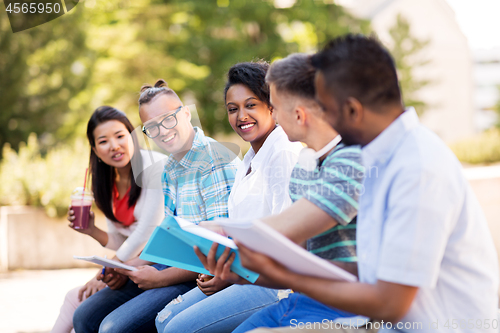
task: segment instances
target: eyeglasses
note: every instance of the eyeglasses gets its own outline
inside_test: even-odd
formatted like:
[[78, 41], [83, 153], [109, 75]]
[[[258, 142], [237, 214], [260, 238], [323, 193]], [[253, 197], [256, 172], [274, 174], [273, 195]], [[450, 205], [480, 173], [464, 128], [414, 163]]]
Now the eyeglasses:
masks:
[[152, 139], [156, 138], [160, 133], [160, 124], [163, 128], [167, 129], [171, 129], [174, 128], [177, 124], [178, 122], [176, 116], [176, 114], [182, 110], [183, 106], [179, 106], [175, 111], [174, 113], [169, 115], [162, 119], [159, 123], [155, 123], [147, 126], [143, 126], [142, 131], [145, 135]]

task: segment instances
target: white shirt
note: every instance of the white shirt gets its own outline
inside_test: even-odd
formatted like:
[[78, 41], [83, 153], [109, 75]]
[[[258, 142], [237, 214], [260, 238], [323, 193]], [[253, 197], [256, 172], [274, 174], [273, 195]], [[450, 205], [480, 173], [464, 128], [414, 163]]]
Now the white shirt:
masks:
[[[293, 168], [297, 162], [299, 153], [303, 146], [297, 142], [293, 143], [289, 141], [285, 132], [278, 126], [269, 135], [256, 155], [251, 147], [238, 167], [234, 184], [229, 197], [228, 204], [229, 219], [255, 219], [279, 213], [291, 205], [291, 199], [289, 195], [289, 181]], [[251, 165], [251, 174], [246, 174]]]
[[135, 222], [127, 227], [120, 223], [114, 222], [106, 218], [108, 230], [108, 242], [105, 247], [116, 251], [116, 255], [121, 261], [126, 261], [139, 255], [155, 228], [160, 224], [164, 217], [164, 198], [161, 185], [161, 177], [167, 156], [161, 154], [156, 152], [141, 150], [142, 158], [142, 170], [137, 170], [133, 167], [134, 176], [138, 185], [142, 187], [141, 192], [134, 209], [134, 216]]
[[[485, 218], [475, 197], [463, 175], [461, 165], [453, 154], [436, 135], [421, 125], [414, 110], [410, 108], [361, 151], [366, 169], [363, 194], [360, 199], [357, 234], [358, 265], [361, 282], [374, 284], [379, 280], [405, 285], [420, 287], [408, 312], [398, 325], [401, 332], [497, 332], [493, 329], [485, 329], [485, 323], [497, 318], [498, 294], [498, 269], [496, 253]], [[386, 332], [390, 330], [384, 329], [379, 332]]]

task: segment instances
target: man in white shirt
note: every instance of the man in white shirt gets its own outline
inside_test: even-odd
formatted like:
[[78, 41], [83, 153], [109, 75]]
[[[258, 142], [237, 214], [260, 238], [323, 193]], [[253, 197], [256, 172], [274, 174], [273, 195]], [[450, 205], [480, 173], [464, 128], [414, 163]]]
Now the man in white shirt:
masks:
[[[364, 191], [360, 198], [358, 217], [357, 240], [359, 282], [353, 283], [335, 281], [300, 275], [289, 271], [269, 258], [240, 246], [241, 261], [246, 267], [259, 273], [266, 278], [303, 293], [331, 307], [372, 318], [367, 327], [356, 330], [387, 332], [393, 330], [401, 332], [496, 332], [499, 323], [496, 318], [498, 302], [498, 269], [496, 252], [483, 214], [475, 197], [463, 175], [460, 164], [454, 155], [438, 137], [420, 124], [413, 108], [404, 111], [393, 58], [375, 39], [357, 35], [348, 35], [333, 40], [320, 52], [312, 57], [312, 63], [317, 70], [315, 83], [317, 100], [322, 106], [329, 122], [342, 136], [345, 143], [363, 145], [362, 153], [365, 170]], [[333, 323], [327, 330], [332, 331], [352, 332], [349, 326], [338, 329]], [[301, 328], [297, 326], [279, 330], [290, 333]], [[274, 330], [258, 329], [251, 332], [265, 332]]]

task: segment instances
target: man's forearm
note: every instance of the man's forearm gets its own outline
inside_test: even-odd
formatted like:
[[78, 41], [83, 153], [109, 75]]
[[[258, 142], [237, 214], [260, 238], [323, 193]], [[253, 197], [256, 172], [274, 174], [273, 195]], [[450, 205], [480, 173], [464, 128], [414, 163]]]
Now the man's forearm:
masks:
[[[387, 287], [387, 283], [379, 281], [376, 285], [356, 282], [354, 283], [329, 280], [296, 274], [285, 270], [279, 270], [274, 273], [271, 280], [278, 284], [282, 284], [286, 287], [305, 294], [310, 297], [326, 305], [345, 311], [371, 318], [392, 322], [396, 322], [402, 318], [409, 308], [418, 289], [414, 287], [401, 286], [393, 284], [388, 284], [396, 287]], [[412, 289], [413, 292], [409, 292], [408, 288]], [[404, 292], [401, 288], [405, 288]]]

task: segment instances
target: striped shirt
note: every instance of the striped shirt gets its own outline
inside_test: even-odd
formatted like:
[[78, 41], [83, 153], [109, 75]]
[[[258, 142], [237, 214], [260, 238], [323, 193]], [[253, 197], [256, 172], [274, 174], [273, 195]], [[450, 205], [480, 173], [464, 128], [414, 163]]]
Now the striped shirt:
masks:
[[316, 205], [337, 221], [338, 225], [312, 238], [307, 241], [307, 250], [324, 259], [348, 262], [356, 262], [356, 218], [358, 207], [358, 198], [362, 188], [362, 182], [364, 171], [361, 160], [361, 149], [357, 146], [346, 146], [340, 142], [327, 156], [320, 165], [313, 171], [309, 172], [303, 169], [297, 164], [292, 172], [290, 183], [290, 195], [293, 202], [304, 198]]
[[228, 198], [235, 178], [237, 167], [240, 161], [228, 148], [214, 140], [205, 136], [201, 129], [195, 127], [195, 135], [192, 147], [180, 161], [175, 160], [171, 154], [166, 163], [162, 177], [163, 191], [165, 199], [165, 216], [176, 215], [195, 223], [216, 218], [228, 218]]

